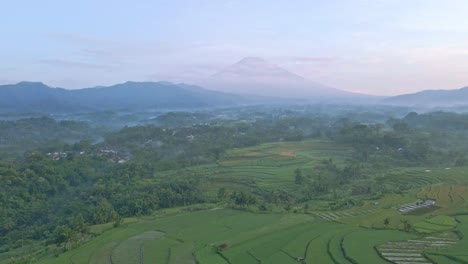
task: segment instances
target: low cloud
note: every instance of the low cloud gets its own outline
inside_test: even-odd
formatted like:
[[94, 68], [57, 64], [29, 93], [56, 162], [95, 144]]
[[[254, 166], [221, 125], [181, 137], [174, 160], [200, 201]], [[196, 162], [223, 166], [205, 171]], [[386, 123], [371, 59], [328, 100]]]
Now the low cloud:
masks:
[[182, 67], [177, 71], [171, 68], [152, 73], [145, 76], [146, 79], [152, 81], [163, 81], [161, 80], [176, 82], [186, 82], [197, 81], [201, 79], [205, 79], [225, 67], [219, 64], [199, 64], [197, 65], [193, 65]]
[[331, 57], [298, 57], [290, 59], [294, 62], [305, 63], [328, 63], [333, 62], [337, 60], [337, 58]]
[[46, 60], [41, 60], [38, 62], [58, 67], [65, 68], [71, 68], [90, 69], [111, 70], [114, 68], [112, 67], [107, 65], [103, 65], [91, 63], [72, 61], [56, 59], [44, 59]]
[[0, 85], [13, 84], [17, 82], [11, 80], [5, 79], [0, 79]]

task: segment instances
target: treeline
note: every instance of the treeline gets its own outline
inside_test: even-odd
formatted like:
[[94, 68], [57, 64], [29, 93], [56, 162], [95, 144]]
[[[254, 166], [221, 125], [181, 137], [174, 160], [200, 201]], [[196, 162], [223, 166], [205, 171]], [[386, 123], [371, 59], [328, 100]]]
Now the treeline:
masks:
[[40, 149], [45, 151], [50, 150], [50, 151], [61, 148], [65, 143], [76, 142], [82, 140], [88, 140], [92, 141], [102, 132], [85, 122], [65, 120], [59, 121], [49, 117], [42, 117], [38, 118], [31, 118], [15, 120], [0, 120], [0, 158], [6, 158], [13, 159], [21, 156], [25, 152]]
[[84, 226], [116, 221], [123, 217], [151, 214], [154, 210], [203, 202], [203, 195], [199, 192], [197, 180], [181, 177], [176, 179], [158, 180], [153, 179], [152, 168], [139, 164], [132, 163], [122, 164], [113, 163], [98, 157], [75, 156], [69, 159], [54, 161], [40, 153], [36, 152], [28, 155], [23, 162], [4, 162], [0, 164], [0, 199], [1, 203], [0, 218], [0, 250], [3, 251], [23, 245], [29, 241], [46, 239], [52, 242], [61, 242], [61, 238], [64, 229], [78, 233], [86, 232]]
[[363, 124], [350, 121], [342, 122], [342, 127], [330, 134], [330, 138], [339, 143], [352, 145], [355, 150], [355, 158], [360, 161], [365, 162], [372, 162], [376, 164], [396, 164], [404, 166], [430, 164], [434, 165], [439, 164], [444, 164], [453, 166], [462, 164], [468, 151], [468, 134], [465, 129], [468, 125], [468, 114], [438, 112], [434, 113], [419, 114], [413, 112], [400, 119], [390, 119], [384, 124]]
[[401, 121], [405, 123], [409, 126], [416, 128], [421, 128], [427, 130], [445, 130], [443, 131], [452, 130], [468, 130], [468, 116], [466, 113], [462, 113], [444, 112], [440, 111], [438, 112], [433, 112], [421, 114], [415, 113], [417, 112], [412, 112], [405, 116]]
[[[274, 121], [257, 120], [252, 122], [242, 121], [230, 122], [225, 124], [211, 125], [197, 125], [188, 127], [172, 128], [162, 128], [151, 125], [145, 126], [126, 127], [116, 133], [108, 135], [103, 143], [98, 146], [117, 149], [129, 153], [137, 160], [154, 164], [161, 169], [173, 169], [190, 166], [210, 163], [220, 159], [228, 149], [252, 146], [267, 142], [288, 141], [297, 141], [309, 137], [322, 135], [317, 120], [308, 120], [311, 127], [306, 132], [300, 125], [306, 126], [307, 122], [303, 120], [285, 119], [279, 119]], [[309, 132], [314, 129], [314, 133]]]

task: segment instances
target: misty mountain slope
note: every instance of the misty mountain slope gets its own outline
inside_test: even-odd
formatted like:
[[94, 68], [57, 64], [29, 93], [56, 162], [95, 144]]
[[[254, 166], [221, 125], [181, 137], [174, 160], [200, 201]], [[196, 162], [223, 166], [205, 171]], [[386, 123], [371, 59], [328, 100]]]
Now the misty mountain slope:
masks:
[[270, 63], [260, 58], [256, 57], [247, 57], [242, 59], [236, 63], [214, 74], [209, 78], [215, 79], [230, 80], [235, 81], [239, 79], [242, 79], [246, 81], [260, 81], [268, 79], [269, 78], [276, 81], [280, 80], [289, 81], [296, 81], [301, 82], [306, 80], [302, 77]]
[[0, 85], [0, 111], [24, 112], [35, 111], [43, 111], [47, 112], [62, 111], [71, 111], [78, 110], [77, 105], [69, 104], [69, 100], [68, 97], [69, 91], [59, 88], [52, 88], [40, 82], [21, 82], [16, 84]]
[[59, 88], [52, 88], [42, 83], [24, 82], [12, 85], [0, 85], [0, 111], [7, 112], [60, 112], [83, 111], [118, 110], [133, 110], [165, 108], [191, 108], [217, 106], [234, 105], [242, 102], [243, 98], [240, 96], [206, 90], [196, 86], [191, 86], [183, 84], [178, 85], [166, 82], [128, 82], [107, 87], [90, 88], [75, 90], [67, 90]]
[[387, 98], [382, 101], [389, 104], [402, 105], [414, 106], [418, 105], [425, 106], [457, 106], [468, 105], [468, 86], [463, 88], [454, 90], [427, 90], [411, 94], [401, 95]]
[[201, 85], [210, 89], [226, 91], [231, 93], [246, 94], [253, 94], [257, 95], [290, 98], [315, 99], [326, 99], [327, 101], [353, 97], [371, 97], [365, 95], [355, 94], [310, 81], [300, 76], [268, 62], [260, 58], [252, 57], [247, 57], [211, 76], [204, 80], [200, 81]]
[[234, 104], [242, 99], [236, 96], [217, 92], [211, 92], [199, 87], [184, 85], [178, 85], [167, 82], [128, 82], [107, 87], [95, 88], [91, 88], [71, 91], [79, 101], [86, 102], [88, 107], [102, 108], [107, 109], [129, 108], [134, 109], [151, 108], [191, 107], [202, 107], [226, 104]]

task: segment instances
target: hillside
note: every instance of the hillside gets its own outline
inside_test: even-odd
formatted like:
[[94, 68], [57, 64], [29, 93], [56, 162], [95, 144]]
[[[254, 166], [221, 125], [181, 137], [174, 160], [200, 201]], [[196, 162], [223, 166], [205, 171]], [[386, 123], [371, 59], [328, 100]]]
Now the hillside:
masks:
[[114, 110], [132, 110], [170, 108], [168, 109], [185, 108], [193, 108], [217, 106], [234, 105], [247, 101], [247, 99], [240, 96], [218, 92], [210, 91], [197, 86], [191, 86], [183, 84], [175, 84], [167, 82], [128, 82], [107, 87], [90, 88], [74, 90], [68, 90], [60, 88], [53, 88], [39, 82], [19, 82], [21, 83], [0, 86], [0, 112], [64, 112]]
[[417, 106], [442, 106], [446, 107], [453, 106], [461, 106], [468, 105], [468, 87], [464, 87], [464, 88], [452, 90], [427, 90], [415, 93], [396, 96], [385, 99], [383, 102], [390, 104], [400, 105]]

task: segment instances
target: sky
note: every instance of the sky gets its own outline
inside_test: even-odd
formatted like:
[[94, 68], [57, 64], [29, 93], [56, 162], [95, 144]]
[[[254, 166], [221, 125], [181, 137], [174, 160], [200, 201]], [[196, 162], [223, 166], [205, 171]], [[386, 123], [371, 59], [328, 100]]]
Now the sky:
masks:
[[131, 1], [109, 0], [86, 0], [74, 1], [52, 0], [1, 0], [0, 31], [0, 83], [15, 83], [21, 81], [40, 81], [52, 86], [72, 89], [132, 81], [155, 81], [190, 82], [213, 74], [245, 57], [253, 56], [262, 58], [309, 80], [344, 90], [377, 95], [395, 95], [429, 89], [453, 89], [468, 86], [468, 1], [464, 0], [239, 0], [138, 0]]

